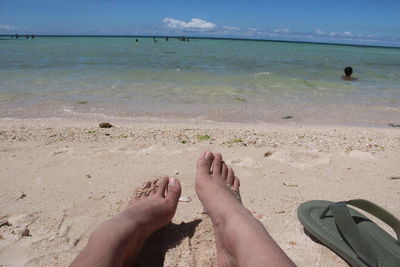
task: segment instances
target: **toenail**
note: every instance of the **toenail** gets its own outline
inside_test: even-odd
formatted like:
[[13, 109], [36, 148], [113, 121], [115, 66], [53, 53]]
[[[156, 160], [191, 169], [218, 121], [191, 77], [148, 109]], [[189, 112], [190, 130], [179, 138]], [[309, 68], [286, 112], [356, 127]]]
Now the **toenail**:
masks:
[[169, 184], [167, 185], [171, 186], [175, 186], [176, 184], [176, 179], [175, 178], [171, 178], [170, 176], [169, 180]]
[[211, 152], [206, 152], [205, 157], [206, 159], [210, 159], [210, 158], [212, 154]]

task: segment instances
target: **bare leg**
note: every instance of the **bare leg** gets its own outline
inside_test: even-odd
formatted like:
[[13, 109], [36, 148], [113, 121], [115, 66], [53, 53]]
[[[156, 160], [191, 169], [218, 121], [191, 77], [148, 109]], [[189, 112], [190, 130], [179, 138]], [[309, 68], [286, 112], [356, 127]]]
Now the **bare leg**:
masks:
[[[178, 202], [181, 192], [181, 188], [178, 179], [165, 177], [158, 188], [150, 192], [149, 196], [139, 199], [132, 199], [126, 209], [112, 218], [103, 223], [91, 234], [87, 245], [72, 263], [71, 266], [83, 266], [87, 267], [94, 266], [132, 266], [143, 244], [148, 237], [157, 230], [169, 223], [175, 213]], [[152, 184], [146, 183], [143, 188], [149, 188]]]
[[294, 264], [273, 240], [264, 227], [241, 203], [230, 191], [232, 190], [238, 194], [240, 184], [232, 169], [227, 167], [223, 161], [221, 154], [217, 153], [207, 152], [200, 155], [197, 163], [196, 192], [212, 221], [215, 233], [217, 252], [217, 262], [220, 267], [231, 266], [294, 266]]

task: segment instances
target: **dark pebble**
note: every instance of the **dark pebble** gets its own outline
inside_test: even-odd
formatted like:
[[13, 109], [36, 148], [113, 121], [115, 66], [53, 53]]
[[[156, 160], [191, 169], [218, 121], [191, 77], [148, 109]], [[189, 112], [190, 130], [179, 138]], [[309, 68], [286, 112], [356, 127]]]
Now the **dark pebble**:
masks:
[[270, 152], [266, 152], [265, 154], [264, 152], [264, 157], [268, 157], [272, 155], [274, 153]]
[[28, 228], [24, 228], [26, 229], [22, 232], [21, 236], [30, 236], [30, 233]]
[[11, 226], [12, 224], [7, 221], [2, 221], [4, 222], [0, 222], [0, 227], [7, 226]]
[[113, 125], [107, 122], [102, 122], [104, 123], [100, 123], [99, 126], [101, 128], [110, 128], [115, 127]]

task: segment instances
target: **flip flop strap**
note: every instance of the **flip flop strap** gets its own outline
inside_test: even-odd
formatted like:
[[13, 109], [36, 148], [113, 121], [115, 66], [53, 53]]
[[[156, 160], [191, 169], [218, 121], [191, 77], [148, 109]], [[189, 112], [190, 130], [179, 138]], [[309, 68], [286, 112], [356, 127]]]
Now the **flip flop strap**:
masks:
[[390, 213], [377, 205], [369, 201], [361, 199], [352, 200], [334, 203], [328, 206], [322, 213], [320, 217], [323, 218], [330, 209], [335, 220], [335, 222], [343, 237], [359, 258], [362, 261], [368, 266], [377, 266], [376, 260], [377, 258], [374, 252], [373, 243], [368, 237], [363, 234], [355, 222], [348, 209], [347, 204], [348, 204], [361, 209], [373, 215], [392, 227], [397, 236], [397, 244], [400, 244], [400, 221]]
[[397, 244], [400, 245], [400, 221], [393, 215], [389, 212], [375, 204], [367, 200], [359, 199], [354, 199], [356, 200], [351, 200], [347, 201], [347, 204], [349, 204], [353, 206], [361, 209], [373, 215], [388, 225], [393, 229], [396, 234], [397, 238]]
[[343, 238], [353, 250], [360, 260], [364, 263], [369, 267], [373, 267], [378, 266], [376, 260], [376, 256], [371, 245], [371, 243], [361, 231], [358, 226], [354, 221], [347, 207], [346, 202], [340, 202], [329, 205], [330, 206], [326, 209], [330, 209], [335, 220], [336, 225], [341, 233]]

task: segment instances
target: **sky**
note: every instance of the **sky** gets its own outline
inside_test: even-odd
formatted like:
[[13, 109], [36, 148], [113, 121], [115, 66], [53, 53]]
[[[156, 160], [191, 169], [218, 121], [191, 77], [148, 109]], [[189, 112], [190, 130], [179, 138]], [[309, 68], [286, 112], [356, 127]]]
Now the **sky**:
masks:
[[159, 35], [246, 38], [302, 41], [400, 46], [400, 0], [350, 0], [346, 1], [284, 0], [279, 1], [239, 0], [203, 0], [199, 1], [157, 0], [138, 1], [128, 0], [0, 0], [0, 34], [45, 34], [88, 35]]

